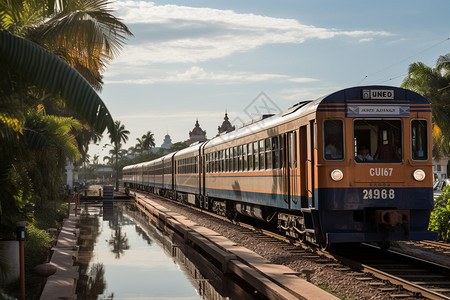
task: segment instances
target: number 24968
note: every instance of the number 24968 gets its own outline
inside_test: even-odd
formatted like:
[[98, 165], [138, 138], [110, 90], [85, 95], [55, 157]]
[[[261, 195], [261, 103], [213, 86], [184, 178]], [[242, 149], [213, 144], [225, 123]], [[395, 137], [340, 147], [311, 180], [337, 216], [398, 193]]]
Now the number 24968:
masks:
[[395, 190], [393, 189], [364, 189], [363, 192], [363, 198], [364, 200], [377, 199], [394, 199], [395, 197]]

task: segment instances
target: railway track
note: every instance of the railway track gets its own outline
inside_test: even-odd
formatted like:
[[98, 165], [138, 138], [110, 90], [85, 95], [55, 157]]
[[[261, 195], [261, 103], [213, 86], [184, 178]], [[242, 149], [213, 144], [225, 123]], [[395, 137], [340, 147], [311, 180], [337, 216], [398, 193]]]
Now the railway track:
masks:
[[[379, 286], [379, 291], [389, 293], [392, 298], [424, 297], [430, 299], [450, 299], [450, 268], [435, 263], [420, 259], [393, 251], [382, 251], [377, 247], [367, 244], [355, 244], [348, 247], [340, 247], [332, 252], [323, 251], [313, 245], [305, 244], [290, 238], [268, 230], [259, 228], [247, 223], [232, 221], [225, 217], [188, 205], [184, 205], [191, 209], [239, 226], [243, 232], [249, 231], [256, 233], [267, 242], [277, 242], [283, 244], [285, 249], [298, 253], [303, 253], [305, 257], [320, 263], [325, 263], [337, 270], [351, 273], [356, 280], [369, 281], [369, 285]], [[180, 202], [153, 195], [152, 197], [182, 205]], [[386, 281], [396, 286], [401, 286], [405, 292], [399, 292], [399, 288], [386, 286]], [[428, 245], [433, 243], [426, 241]]]
[[450, 268], [431, 262], [393, 251], [382, 251], [376, 246], [365, 244], [360, 244], [345, 248], [332, 253], [333, 257], [352, 268], [381, 280], [387, 280], [393, 284], [402, 286], [405, 290], [419, 294], [429, 299], [450, 299]]
[[412, 243], [415, 245], [419, 244], [418, 245], [426, 249], [433, 249], [433, 250], [438, 252], [442, 252], [442, 253], [450, 256], [450, 244], [448, 243], [432, 241], [422, 241], [418, 243]]

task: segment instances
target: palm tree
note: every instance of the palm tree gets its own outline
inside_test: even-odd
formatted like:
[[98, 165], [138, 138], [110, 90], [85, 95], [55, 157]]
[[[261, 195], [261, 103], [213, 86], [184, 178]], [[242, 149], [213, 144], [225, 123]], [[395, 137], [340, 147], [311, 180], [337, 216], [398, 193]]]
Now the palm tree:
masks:
[[144, 149], [144, 140], [140, 138], [136, 138], [137, 142], [137, 143], [134, 148], [135, 148], [135, 149], [139, 154], [143, 154], [142, 153]]
[[155, 142], [154, 135], [151, 131], [148, 131], [147, 133], [142, 136], [143, 145], [142, 143], [142, 145], [144, 150], [147, 150], [147, 153], [150, 153], [150, 149], [155, 146]]
[[109, 132], [109, 135], [111, 143], [116, 144], [126, 143], [128, 139], [128, 135], [131, 133], [129, 131], [125, 129], [125, 127], [121, 122], [117, 120], [114, 125], [115, 129], [113, 131]]
[[433, 133], [435, 142], [441, 154], [447, 154], [450, 150], [450, 75], [449, 60], [450, 56], [449, 54], [442, 56], [438, 59], [436, 68], [427, 67], [423, 62], [414, 63], [409, 66], [408, 76], [404, 80], [402, 86], [419, 93], [429, 100], [432, 106]]
[[[54, 116], [46, 115], [39, 104], [43, 95], [59, 95], [60, 99], [69, 106], [93, 128], [100, 133], [107, 127], [114, 131], [114, 122], [104, 103], [83, 77], [59, 58], [41, 47], [21, 38], [15, 36], [4, 30], [0, 30], [0, 64], [2, 68], [0, 75], [0, 171], [0, 195], [1, 201], [0, 206], [1, 224], [7, 227], [15, 224], [12, 219], [8, 221], [4, 216], [15, 216], [19, 211], [23, 211], [26, 205], [30, 200], [33, 193], [30, 189], [32, 185], [42, 193], [40, 199], [47, 199], [42, 195], [56, 192], [53, 188], [49, 191], [49, 186], [43, 185], [53, 182], [61, 182], [61, 168], [60, 161], [65, 161], [65, 158], [76, 159], [78, 155], [74, 138], [69, 132], [73, 129], [80, 129], [79, 123], [70, 118], [66, 119]], [[52, 157], [52, 152], [58, 154], [58, 165]], [[57, 173], [58, 180], [48, 175]], [[40, 158], [39, 162], [33, 158]]]
[[[0, 184], [1, 188], [0, 193], [0, 228], [11, 214], [5, 212], [22, 211], [33, 195], [37, 193], [45, 200], [44, 193], [57, 195], [47, 184], [61, 181], [61, 160], [78, 158], [80, 154], [72, 148], [78, 145], [81, 155], [86, 155], [89, 140], [96, 139], [107, 127], [110, 132], [115, 130], [115, 125], [108, 110], [93, 88], [100, 90], [102, 82], [102, 73], [106, 64], [118, 53], [125, 40], [131, 33], [126, 26], [111, 14], [108, 1], [102, 0], [10, 0], [0, 2], [0, 64], [2, 68], [0, 75]], [[63, 130], [47, 134], [45, 126], [54, 129], [55, 119], [49, 114], [36, 115], [40, 109], [35, 109], [44, 103], [48, 112], [56, 110], [58, 115], [77, 118], [84, 123], [82, 129], [72, 121], [70, 132]], [[54, 108], [54, 103], [63, 104], [64, 112]], [[57, 154], [58, 163], [51, 159], [52, 152]], [[60, 138], [69, 139], [68, 143], [61, 143]], [[94, 134], [84, 135], [87, 130]], [[63, 121], [67, 124], [70, 118]]]
[[14, 1], [0, 1], [0, 20], [1, 28], [40, 45], [64, 59], [67, 63], [77, 70], [96, 90], [101, 90], [102, 84], [102, 74], [108, 62], [118, 54], [124, 44], [127, 35], [132, 36], [131, 32], [118, 18], [111, 14], [112, 10], [107, 6], [111, 3], [107, 0], [49, 0], [45, 1], [39, 0], [18, 0]]
[[115, 155], [116, 177], [116, 191], [119, 191], [119, 167], [118, 169], [119, 163], [119, 156], [123, 157], [124, 154], [120, 154], [122, 153], [126, 153], [126, 150], [121, 150], [122, 144], [123, 141], [125, 143], [128, 139], [128, 135], [131, 133], [127, 130], [126, 130], [124, 125], [119, 121], [115, 121], [115, 128], [114, 130], [109, 132], [109, 135], [113, 148], [110, 152], [110, 154], [112, 150], [112, 154]]

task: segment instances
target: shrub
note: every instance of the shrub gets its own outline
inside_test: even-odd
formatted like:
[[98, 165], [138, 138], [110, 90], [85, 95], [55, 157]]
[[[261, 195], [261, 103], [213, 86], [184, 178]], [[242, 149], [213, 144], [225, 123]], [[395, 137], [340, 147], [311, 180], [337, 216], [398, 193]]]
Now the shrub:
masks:
[[439, 239], [448, 242], [450, 241], [450, 186], [444, 187], [444, 193], [437, 198], [435, 202], [435, 207], [431, 214], [430, 219], [429, 230], [437, 231]]
[[67, 202], [63, 201], [57, 201], [55, 202], [51, 201], [49, 202], [45, 202], [41, 204], [36, 206], [34, 213], [35, 223], [38, 228], [45, 230], [49, 228], [60, 228], [63, 220], [67, 212]]

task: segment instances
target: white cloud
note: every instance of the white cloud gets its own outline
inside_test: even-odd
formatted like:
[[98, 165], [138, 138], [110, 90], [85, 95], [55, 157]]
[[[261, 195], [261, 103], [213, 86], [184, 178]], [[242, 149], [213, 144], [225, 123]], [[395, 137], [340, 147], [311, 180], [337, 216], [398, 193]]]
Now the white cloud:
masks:
[[[221, 73], [207, 72], [202, 67], [194, 66], [183, 72], [176, 73], [166, 71], [164, 76], [156, 76], [138, 79], [112, 80], [105, 79], [105, 83], [110, 84], [149, 84], [175, 82], [185, 82], [194, 81], [198, 82], [205, 81], [216, 81], [224, 84], [240, 82], [244, 81], [253, 82], [269, 80], [282, 78], [286, 78], [286, 75], [276, 74], [258, 74], [247, 72], [233, 72]], [[304, 78], [303, 80], [308, 80], [312, 81], [313, 79]], [[300, 82], [294, 79], [292, 81]]]
[[138, 66], [156, 63], [196, 63], [229, 56], [235, 53], [248, 51], [269, 44], [295, 44], [302, 43], [309, 39], [326, 39], [343, 36], [359, 38], [361, 42], [377, 36], [388, 36], [392, 34], [382, 31], [340, 31], [336, 29], [323, 28], [302, 24], [294, 19], [285, 19], [245, 13], [240, 13], [230, 10], [222, 10], [210, 8], [199, 8], [175, 5], [157, 5], [151, 2], [135, 1], [119, 1], [113, 4], [117, 14], [127, 24], [138, 25], [146, 28], [145, 34], [139, 35], [126, 46], [121, 56], [115, 60], [121, 63]]
[[368, 42], [373, 41], [373, 38], [364, 38], [359, 40], [360, 43], [364, 42]]
[[292, 78], [288, 79], [289, 81], [297, 83], [308, 83], [318, 81], [318, 79], [312, 78]]

